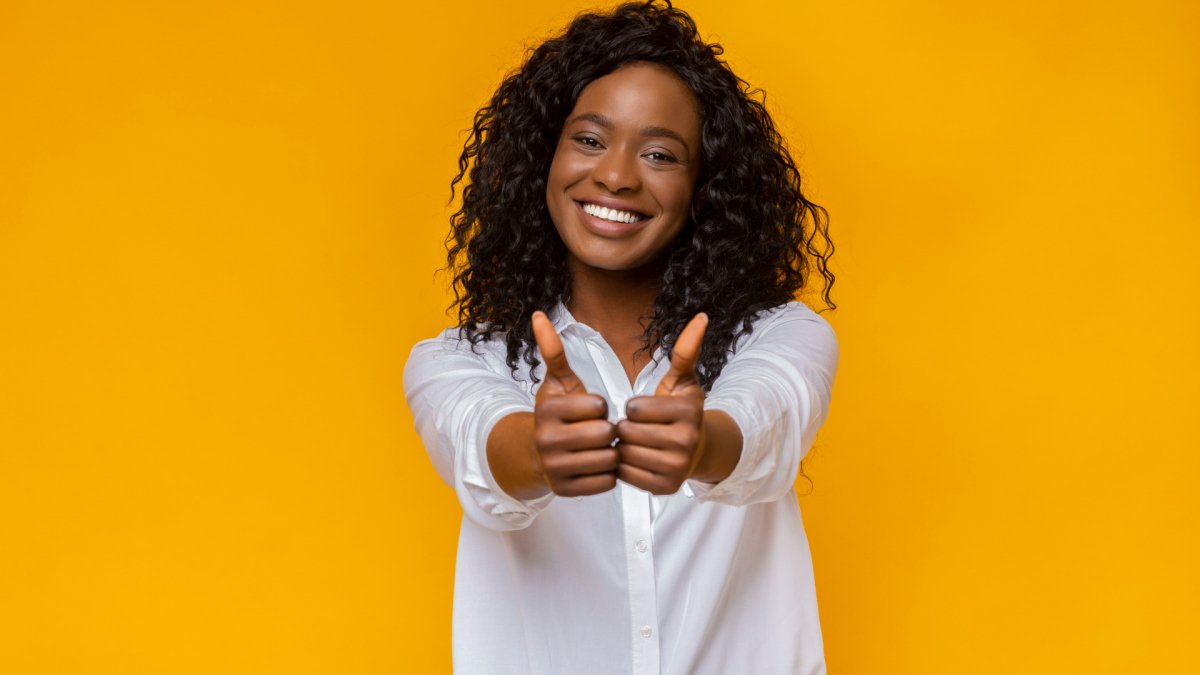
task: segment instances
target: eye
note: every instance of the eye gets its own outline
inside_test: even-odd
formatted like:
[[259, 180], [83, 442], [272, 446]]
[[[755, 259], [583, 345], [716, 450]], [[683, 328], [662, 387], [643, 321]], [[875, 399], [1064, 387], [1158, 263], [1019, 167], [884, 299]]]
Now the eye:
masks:
[[581, 145], [591, 148], [597, 148], [601, 147], [600, 141], [594, 137], [588, 136], [575, 136], [572, 140]]
[[675, 163], [679, 160], [676, 157], [668, 153], [660, 151], [651, 151], [644, 156], [653, 162], [666, 164]]

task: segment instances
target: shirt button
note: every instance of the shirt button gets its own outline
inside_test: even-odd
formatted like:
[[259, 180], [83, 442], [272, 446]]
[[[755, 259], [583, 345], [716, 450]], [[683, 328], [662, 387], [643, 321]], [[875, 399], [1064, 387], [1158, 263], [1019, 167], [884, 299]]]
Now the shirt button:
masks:
[[644, 553], [648, 550], [648, 545], [645, 539], [640, 539], [635, 543], [636, 550], [640, 553]]
[[640, 629], [640, 633], [643, 638], [650, 638], [653, 634], [653, 629], [649, 626], [644, 626]]

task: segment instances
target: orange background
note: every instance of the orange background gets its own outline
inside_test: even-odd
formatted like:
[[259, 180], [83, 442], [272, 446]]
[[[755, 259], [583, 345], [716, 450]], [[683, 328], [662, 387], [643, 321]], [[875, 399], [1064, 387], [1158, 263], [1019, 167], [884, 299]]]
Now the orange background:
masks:
[[[447, 324], [445, 278], [434, 278], [446, 230], [448, 185], [469, 119], [526, 47], [563, 24], [586, 3], [432, 3], [410, 10], [389, 2], [9, 3], [0, 7], [0, 626], [0, 670], [11, 673], [446, 673], [454, 552], [460, 510], [420, 449], [402, 398], [401, 371], [411, 345]], [[770, 107], [795, 148], [812, 196], [832, 213], [842, 358], [831, 416], [806, 467], [816, 486], [801, 502], [812, 544], [831, 673], [1194, 673], [1200, 578], [1199, 415], [1200, 166], [1200, 13], [1195, 2], [811, 3], [694, 1], [685, 4], [743, 77], [768, 91]]]

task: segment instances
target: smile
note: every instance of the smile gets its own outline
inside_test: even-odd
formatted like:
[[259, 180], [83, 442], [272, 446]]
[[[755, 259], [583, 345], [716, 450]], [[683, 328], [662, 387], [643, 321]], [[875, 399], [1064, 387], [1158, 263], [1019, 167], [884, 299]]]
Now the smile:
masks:
[[608, 221], [627, 224], [636, 222], [646, 217], [642, 215], [634, 212], [618, 210], [585, 202], [581, 204], [582, 211], [590, 215]]

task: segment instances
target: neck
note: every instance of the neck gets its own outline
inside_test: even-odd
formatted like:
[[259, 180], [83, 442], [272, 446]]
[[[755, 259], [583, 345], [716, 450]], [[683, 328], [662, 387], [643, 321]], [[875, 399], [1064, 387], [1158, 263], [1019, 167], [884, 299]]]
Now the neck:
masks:
[[643, 332], [642, 320], [651, 316], [654, 303], [661, 289], [665, 261], [654, 263], [635, 270], [610, 271], [593, 268], [580, 264], [573, 257], [567, 262], [571, 278], [571, 294], [566, 307], [576, 319], [600, 332], [610, 344], [641, 339]]

